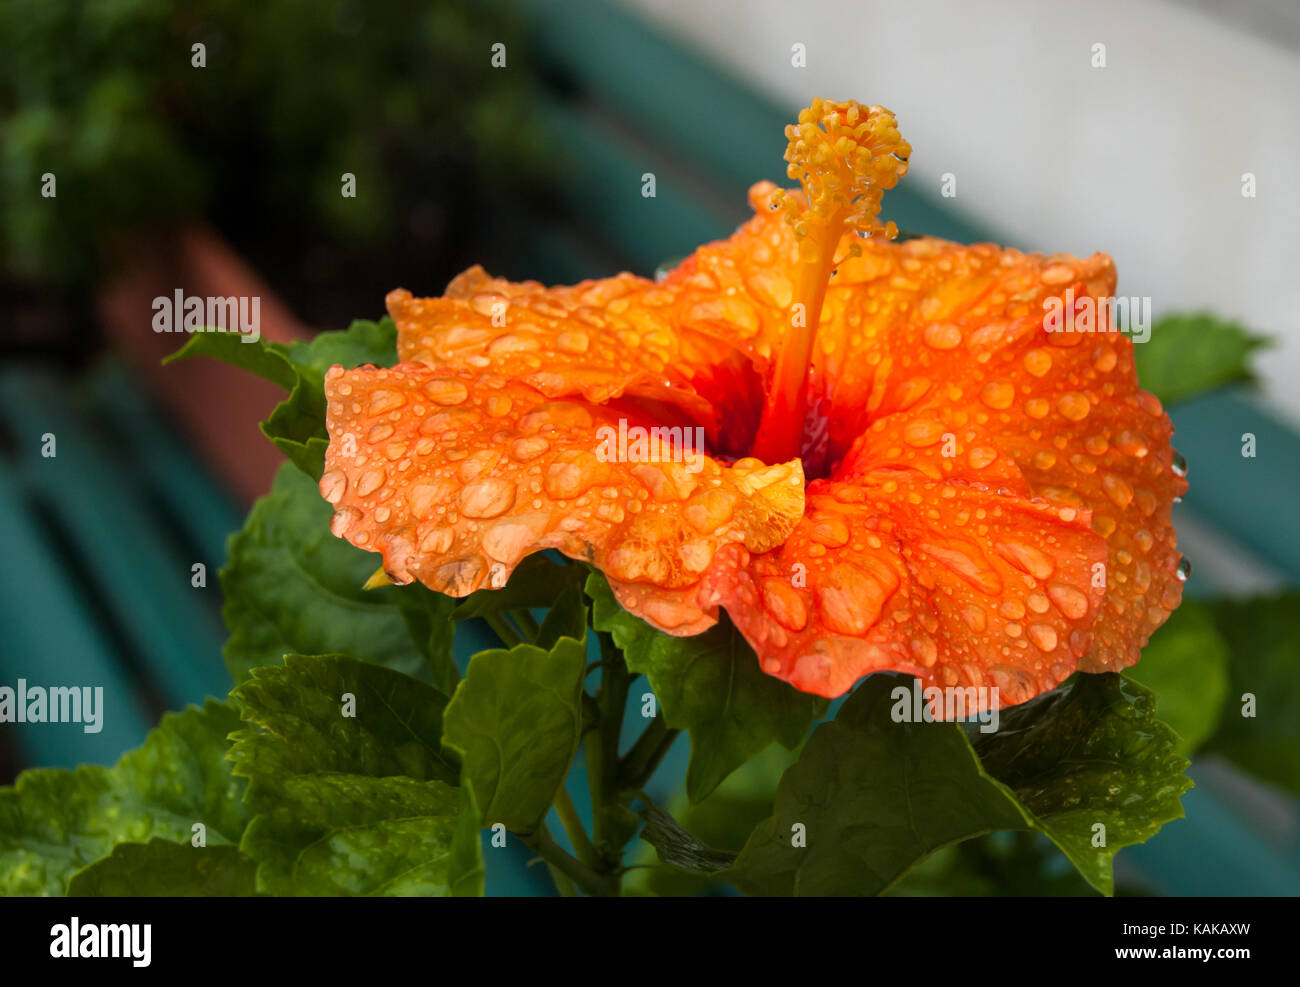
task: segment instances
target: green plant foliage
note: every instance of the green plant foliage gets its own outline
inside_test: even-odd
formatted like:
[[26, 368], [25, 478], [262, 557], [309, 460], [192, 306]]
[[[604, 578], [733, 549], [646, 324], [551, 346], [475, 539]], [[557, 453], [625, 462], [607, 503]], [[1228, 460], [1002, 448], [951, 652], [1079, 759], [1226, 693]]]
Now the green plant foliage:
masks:
[[239, 732], [231, 755], [237, 774], [249, 779], [247, 802], [256, 814], [244, 835], [239, 849], [257, 864], [257, 890], [275, 895], [416, 895], [466, 893], [481, 879], [481, 861], [477, 861], [477, 825], [471, 842], [460, 817], [463, 800], [457, 785], [460, 765], [441, 748], [445, 695], [401, 673], [344, 656], [288, 656], [282, 668], [262, 667], [233, 692], [251, 726]]
[[232, 332], [204, 332], [193, 335], [184, 346], [166, 359], [165, 363], [197, 356], [212, 357], [250, 371], [290, 391], [288, 398], [280, 402], [260, 426], [262, 431], [292, 463], [313, 479], [320, 479], [329, 438], [325, 422], [324, 374], [331, 366], [340, 365], [348, 370], [366, 364], [387, 367], [396, 363], [396, 327], [387, 316], [378, 322], [355, 320], [347, 330], [320, 333], [309, 342], [296, 341], [287, 345], [259, 339], [249, 343], [250, 338]]
[[725, 777], [776, 740], [790, 749], [799, 745], [813, 721], [825, 713], [826, 700], [803, 693], [761, 671], [756, 656], [737, 630], [724, 618], [711, 630], [695, 637], [674, 637], [658, 633], [646, 623], [622, 609], [602, 576], [594, 572], [585, 587], [593, 602], [593, 627], [611, 634], [632, 672], [647, 675], [669, 728], [690, 730], [691, 752], [686, 785], [693, 802], [705, 798]]
[[[1150, 694], [1117, 676], [1082, 676], [1069, 686], [1004, 713], [999, 731], [971, 742], [958, 724], [896, 722], [890, 715], [902, 676], [874, 675], [859, 687], [832, 722], [819, 726], [780, 783], [773, 815], [757, 827], [733, 866], [720, 874], [746, 893], [770, 895], [871, 895], [884, 893], [918, 863], [942, 847], [997, 830], [1037, 830], [1049, 836], [1099, 892], [1112, 893], [1111, 861], [1117, 849], [1149, 838], [1164, 822], [1182, 815], [1179, 797], [1191, 783], [1181, 773], [1188, 763], [1175, 753], [1173, 732], [1153, 718]], [[1094, 846], [1094, 824], [1105, 825], [1105, 846]]]
[[582, 732], [582, 689], [586, 665], [585, 635], [581, 640], [561, 636], [548, 651], [527, 643], [508, 650], [487, 650], [472, 656], [466, 674], [446, 710], [445, 744], [464, 758], [466, 784], [472, 789], [484, 823], [502, 823], [515, 832], [531, 833], [549, 808], [572, 763]]
[[1229, 758], [1245, 770], [1293, 793], [1300, 794], [1300, 676], [1296, 676], [1300, 636], [1300, 594], [1290, 592], [1279, 595], [1248, 600], [1218, 600], [1208, 605], [1229, 652], [1229, 684], [1227, 700], [1218, 729], [1204, 748]]
[[1158, 697], [1158, 714], [1179, 736], [1178, 751], [1187, 756], [1193, 754], [1214, 731], [1220, 719], [1228, 689], [1228, 650], [1209, 610], [1195, 601], [1185, 600], [1144, 647], [1138, 664], [1126, 670], [1125, 676], [1142, 684]]
[[[0, 7], [0, 36], [7, 40], [0, 70], [0, 266], [15, 275], [59, 283], [84, 283], [100, 274], [123, 233], [165, 230], [206, 215], [238, 230], [254, 229], [271, 256], [296, 256], [323, 244], [340, 244], [355, 262], [387, 244], [410, 244], [410, 217], [451, 212], [449, 223], [501, 193], [533, 181], [546, 169], [531, 108], [535, 89], [517, 22], [497, 0], [467, 6], [442, 0], [397, 0], [382, 4], [288, 0], [267, 4], [227, 0], [124, 0], [86, 5], [30, 0], [9, 0]], [[495, 41], [508, 44], [510, 71], [495, 71], [486, 55]], [[42, 174], [57, 175], [57, 197], [41, 197]], [[356, 198], [340, 195], [344, 173], [356, 176]], [[204, 66], [195, 66], [195, 43], [204, 45]]]
[[225, 756], [229, 746], [226, 736], [240, 724], [234, 706], [210, 699], [202, 709], [192, 706], [182, 712], [167, 714], [141, 747], [124, 755], [112, 768], [85, 764], [74, 771], [35, 768], [20, 775], [13, 787], [0, 789], [0, 895], [62, 895], [74, 873], [107, 855], [120, 843], [159, 839], [189, 846], [196, 824], [203, 825], [208, 846], [238, 843], [250, 816], [241, 799], [245, 783], [233, 775]]
[[[1062, 687], [1002, 713], [1000, 728], [993, 734], [976, 734], [972, 742], [986, 772], [1007, 788], [1031, 817], [1031, 824], [1051, 839], [1092, 886], [1105, 894], [1113, 893], [1113, 856], [1123, 847], [1147, 841], [1167, 822], [1184, 817], [1180, 796], [1193, 786], [1184, 773], [1189, 761], [1177, 751], [1178, 736], [1156, 716], [1156, 697], [1140, 685], [1113, 674], [1079, 674]], [[1104, 845], [1098, 845], [1097, 825], [1104, 826]]]
[[68, 897], [241, 897], [254, 895], [255, 865], [232, 844], [198, 847], [156, 838], [146, 843], [118, 843], [110, 854], [74, 874], [69, 883]]
[[1238, 323], [1203, 312], [1174, 314], [1155, 320], [1148, 341], [1135, 345], [1134, 352], [1141, 386], [1155, 395], [1166, 405], [1173, 405], [1225, 385], [1255, 379], [1250, 363], [1254, 352], [1270, 344], [1268, 339], [1250, 332]]
[[361, 588], [375, 569], [379, 556], [359, 550], [328, 532], [331, 509], [310, 478], [287, 464], [280, 468], [270, 493], [255, 504], [242, 531], [229, 538], [227, 563], [220, 573], [224, 601], [223, 616], [231, 635], [223, 651], [234, 680], [243, 681], [254, 666], [279, 664], [285, 653], [346, 653], [414, 676], [432, 676], [435, 684], [454, 685], [454, 665], [451, 660], [452, 628], [448, 616], [455, 601], [420, 586]]

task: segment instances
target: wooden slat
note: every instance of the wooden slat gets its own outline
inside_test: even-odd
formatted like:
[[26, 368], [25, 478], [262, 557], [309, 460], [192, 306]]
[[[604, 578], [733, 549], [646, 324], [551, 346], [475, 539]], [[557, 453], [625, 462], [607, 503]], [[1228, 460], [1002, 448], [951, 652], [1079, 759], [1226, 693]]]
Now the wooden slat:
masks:
[[[206, 563], [211, 576], [224, 564], [227, 538], [242, 527], [244, 511], [236, 506], [225, 486], [213, 475], [164, 418], [161, 407], [151, 402], [138, 379], [133, 378], [119, 363], [109, 363], [98, 369], [90, 383], [91, 412], [111, 424], [114, 440], [131, 459], [133, 468], [176, 519], [199, 554], [194, 559]], [[215, 595], [212, 602], [220, 607]]]
[[[71, 393], [76, 390], [48, 372], [24, 368], [0, 373], [0, 410], [18, 444], [24, 479], [68, 533], [76, 557], [63, 563], [78, 566], [109, 609], [131, 645], [127, 661], [138, 661], [150, 682], [156, 683], [167, 708], [181, 708], [208, 695], [225, 696], [230, 682], [219, 651], [225, 635], [205, 594], [220, 593], [215, 571], [209, 569], [206, 589], [191, 588], [190, 566], [196, 560], [181, 556], [151, 513], [141, 478], [111, 454]], [[57, 457], [47, 459], [40, 455], [41, 435], [52, 432], [57, 438]]]
[[[1295, 584], [1300, 584], [1300, 526], [1293, 522], [1295, 497], [1300, 488], [1300, 438], [1274, 417], [1248, 392], [1241, 389], [1223, 389], [1171, 409], [1176, 431], [1173, 442], [1187, 459], [1189, 488], [1184, 505], [1199, 518], [1276, 567]], [[1256, 457], [1242, 457], [1242, 436], [1248, 432], [1256, 437]]]
[[53, 546], [42, 538], [41, 528], [8, 464], [0, 464], [0, 544], [4, 545], [5, 562], [0, 575], [0, 685], [16, 689], [19, 677], [41, 687], [103, 687], [104, 703], [102, 731], [88, 735], [80, 724], [0, 724], [0, 730], [18, 749], [26, 764], [70, 768], [81, 762], [111, 764], [125, 750], [141, 743], [153, 718], [140, 700], [135, 683], [123, 672], [111, 643], [86, 613], [73, 582], [62, 569]]

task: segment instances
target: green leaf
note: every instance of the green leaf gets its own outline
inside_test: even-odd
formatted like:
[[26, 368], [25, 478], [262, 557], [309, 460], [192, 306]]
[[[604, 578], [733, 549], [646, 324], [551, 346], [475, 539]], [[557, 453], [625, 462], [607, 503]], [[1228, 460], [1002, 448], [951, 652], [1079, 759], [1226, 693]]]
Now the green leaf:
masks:
[[451, 862], [459, 824], [457, 789], [441, 781], [421, 781], [399, 776], [381, 778], [352, 774], [290, 775], [275, 791], [260, 791], [256, 803], [262, 812], [250, 823], [240, 849], [257, 862], [257, 891], [280, 896], [448, 896], [454, 893]]
[[[1025, 828], [1030, 822], [1008, 793], [984, 774], [960, 727], [952, 723], [897, 723], [891, 718], [892, 690], [903, 686], [910, 695], [910, 678], [875, 674], [862, 683], [831, 722], [820, 725], [809, 738], [798, 761], [781, 778], [773, 814], [756, 828], [733, 867], [722, 875], [747, 894], [778, 895], [874, 895], [884, 892], [916, 863], [940, 847], [992, 830]], [[807, 846], [796, 846], [801, 834]]]
[[677, 823], [673, 816], [651, 805], [637, 813], [645, 823], [640, 835], [643, 839], [654, 847], [661, 862], [672, 867], [694, 874], [711, 875], [728, 867], [736, 860], [736, 853], [711, 847], [701, 841]]
[[[997, 733], [977, 735], [974, 744], [986, 772], [1010, 789], [1041, 830], [1059, 847], [1092, 886], [1106, 895], [1113, 893], [1113, 856], [1120, 848], [1147, 841], [1168, 821], [1184, 817], [1180, 798], [1193, 784], [1183, 773], [1189, 762], [1177, 750], [1178, 735], [1155, 716], [1156, 697], [1140, 685], [1115, 674], [1096, 675], [1080, 674], [1070, 684], [1002, 713]], [[1095, 825], [1105, 825], [1105, 847], [1093, 847]]]
[[270, 493], [256, 502], [242, 530], [228, 540], [228, 561], [220, 576], [224, 600], [223, 616], [231, 635], [224, 649], [227, 666], [237, 683], [244, 680], [255, 665], [278, 665], [286, 653], [345, 653], [422, 678], [430, 674], [426, 666], [439, 668], [446, 682], [451, 646], [449, 621], [439, 619], [439, 609], [448, 613], [455, 602], [418, 586], [361, 589], [375, 569], [377, 557], [331, 535], [328, 526], [331, 510], [310, 478], [286, 465], [280, 468]]
[[1181, 738], [1176, 750], [1190, 757], [1213, 732], [1219, 722], [1228, 690], [1228, 651], [1209, 611], [1195, 601], [1184, 601], [1145, 646], [1138, 664], [1124, 671], [1125, 676], [1142, 684], [1158, 697], [1158, 712], [1162, 720], [1170, 725]]
[[579, 586], [571, 585], [556, 597], [538, 630], [535, 645], [544, 650], [549, 650], [557, 645], [561, 639], [566, 637], [576, 640], [585, 640], [587, 621], [586, 597]]
[[391, 318], [385, 317], [378, 321], [354, 320], [347, 330], [320, 332], [309, 341], [294, 341], [285, 348], [286, 354], [301, 375], [323, 383], [324, 374], [334, 365], [342, 365], [346, 370], [367, 364], [382, 367], [390, 367], [397, 363], [396, 340], [396, 328]]
[[238, 333], [210, 332], [197, 333], [179, 350], [163, 362], [207, 355], [258, 374], [291, 392], [260, 426], [263, 433], [302, 471], [316, 480], [321, 476], [328, 437], [325, 422], [324, 374], [331, 366], [342, 365], [346, 370], [365, 364], [387, 367], [397, 362], [395, 326], [388, 317], [376, 322], [357, 320], [345, 331], [321, 332], [309, 342], [297, 341], [287, 345], [260, 339], [252, 343]]
[[455, 787], [460, 764], [443, 750], [441, 740], [447, 698], [435, 688], [398, 672], [348, 656], [334, 655], [313, 657], [290, 654], [282, 667], [261, 666], [230, 693], [242, 708], [244, 718], [261, 729], [240, 731], [231, 754], [238, 775], [256, 779], [249, 796], [280, 785], [284, 777], [309, 773], [347, 773], [381, 778], [400, 775], [419, 781], [438, 779]]
[[1247, 600], [1218, 600], [1209, 605], [1220, 634], [1226, 641], [1230, 654], [1228, 699], [1217, 731], [1204, 748], [1222, 755], [1259, 778], [1300, 795], [1300, 678], [1297, 674], [1297, 643], [1300, 639], [1300, 593], [1290, 592], [1278, 595]]
[[826, 712], [827, 700], [798, 691], [763, 672], [751, 647], [723, 615], [718, 625], [703, 634], [691, 637], [675, 637], [660, 633], [622, 608], [618, 603], [603, 576], [593, 573], [586, 583], [586, 592], [593, 602], [594, 627], [612, 635], [632, 672], [647, 675], [669, 728], [690, 730], [691, 748], [686, 784], [691, 801], [703, 800], [725, 777], [776, 740], [791, 750], [803, 740], [812, 723]]
[[[797, 755], [778, 745], [772, 745], [731, 774], [706, 798], [693, 805], [681, 791], [666, 808], [681, 827], [706, 846], [734, 854], [742, 849], [755, 827], [772, 814], [778, 783], [784, 771], [797, 760]], [[652, 866], [631, 871], [624, 882], [629, 893], [644, 893], [670, 897], [696, 896], [715, 892], [724, 882], [710, 874], [692, 874], [664, 866]], [[658, 857], [652, 852], [636, 856], [637, 862], [649, 863]]]
[[582, 714], [581, 698], [586, 665], [585, 635], [581, 641], [562, 636], [549, 651], [526, 643], [509, 650], [489, 650], [475, 654], [445, 713], [444, 744], [463, 755], [466, 784], [471, 785], [485, 824], [501, 822], [514, 832], [530, 833], [546, 813], [569, 770], [581, 736]]
[[227, 735], [240, 725], [234, 706], [209, 699], [203, 709], [191, 706], [181, 713], [168, 713], [139, 748], [124, 755], [112, 768], [84, 764], [75, 770], [37, 769], [22, 773], [12, 788], [0, 789], [0, 895], [61, 895], [73, 873], [110, 853], [116, 844], [155, 837], [189, 844], [195, 823], [204, 824], [208, 845], [238, 842], [250, 816], [241, 799], [245, 783], [234, 777], [225, 756], [228, 749]]
[[471, 785], [461, 785], [457, 825], [452, 835], [448, 865], [448, 882], [450, 895], [460, 897], [483, 897], [485, 888], [485, 866], [482, 854], [479, 821], [481, 816]]
[[454, 620], [464, 620], [519, 609], [533, 609], [550, 607], [556, 598], [567, 589], [575, 586], [581, 589], [586, 580], [589, 570], [585, 566], [575, 563], [557, 563], [543, 553], [536, 553], [523, 559], [512, 573], [505, 587], [495, 590], [478, 590], [458, 602], [451, 615]]
[[318, 481], [323, 474], [325, 456], [329, 442], [325, 424], [325, 403], [323, 389], [318, 394], [307, 382], [296, 385], [288, 398], [278, 404], [267, 419], [259, 425], [260, 430], [286, 457], [293, 465], [309, 477]]
[[1134, 351], [1140, 384], [1168, 406], [1228, 384], [1255, 379], [1250, 363], [1254, 351], [1272, 344], [1269, 339], [1252, 333], [1238, 323], [1203, 312], [1172, 314], [1154, 321], [1148, 341], [1135, 344]]
[[1093, 895], [1093, 890], [1074, 868], [1060, 868], [1060, 851], [1043, 835], [1037, 832], [1019, 831], [992, 833], [941, 849], [922, 861], [885, 893], [891, 897], [1080, 897]]
[[241, 897], [254, 895], [254, 863], [229, 844], [199, 847], [156, 838], [146, 843], [119, 843], [111, 854], [77, 872], [69, 882], [68, 893], [69, 897]]
[[[896, 722], [892, 717], [895, 688], [910, 696], [910, 678], [873, 674], [855, 692], [832, 722], [819, 726], [780, 783], [773, 815], [756, 829], [733, 867], [720, 875], [747, 893], [790, 895], [867, 895], [884, 893], [917, 864], [942, 847], [998, 830], [1038, 830], [1050, 837], [1097, 890], [1112, 892], [1111, 860], [1120, 847], [1149, 838], [1165, 821], [1182, 815], [1179, 797], [1191, 782], [1180, 774], [1187, 762], [1175, 753], [1173, 732], [1152, 717], [1153, 699], [1142, 688], [1115, 675], [1081, 677], [1072, 685], [1002, 713], [1002, 728], [977, 740], [983, 763], [958, 723]], [[1092, 848], [1093, 823], [1106, 825], [1106, 847]], [[807, 845], [795, 845], [800, 832]]]
[[462, 794], [455, 786], [460, 766], [440, 749], [445, 697], [431, 687], [399, 673], [345, 656], [310, 657], [289, 655], [283, 668], [260, 667], [234, 693], [252, 727], [238, 733], [231, 755], [237, 774], [249, 778], [248, 802], [258, 814], [245, 832], [240, 849], [257, 863], [257, 890], [276, 895], [440, 895], [473, 892], [475, 880], [481, 881], [481, 861], [476, 865], [477, 842], [469, 842], [461, 815]]
[[394, 595], [403, 617], [410, 637], [424, 661], [433, 685], [445, 694], [451, 695], [460, 679], [460, 674], [453, 656], [454, 628], [451, 613], [457, 603], [456, 599], [429, 589], [417, 582], [396, 589]]
[[245, 370], [276, 384], [287, 391], [292, 390], [298, 379], [298, 374], [282, 345], [234, 332], [214, 332], [194, 333], [181, 348], [163, 359], [163, 365], [197, 356], [211, 357]]

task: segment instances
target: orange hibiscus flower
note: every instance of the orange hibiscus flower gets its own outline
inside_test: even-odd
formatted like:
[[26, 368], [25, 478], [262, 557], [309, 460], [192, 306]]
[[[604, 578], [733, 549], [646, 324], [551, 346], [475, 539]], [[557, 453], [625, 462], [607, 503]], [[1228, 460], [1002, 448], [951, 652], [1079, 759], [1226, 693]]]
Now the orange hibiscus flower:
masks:
[[457, 596], [503, 584], [524, 555], [551, 548], [602, 569], [622, 605], [669, 635], [694, 635], [713, 625], [723, 607], [754, 648], [765, 671], [811, 693], [840, 696], [865, 674], [888, 669], [911, 673], [927, 685], [997, 687], [1001, 706], [1024, 702], [1079, 670], [1097, 672], [1127, 667], [1182, 597], [1170, 504], [1186, 489], [1170, 445], [1172, 426], [1156, 398], [1138, 388], [1131, 340], [1115, 331], [1074, 332], [1073, 311], [1113, 295], [1116, 271], [1104, 253], [1085, 259], [921, 238], [893, 244], [894, 228], [878, 220], [882, 194], [906, 172], [909, 150], [887, 109], [818, 100], [787, 130], [789, 171], [802, 193], [761, 182], [749, 191], [755, 216], [728, 239], [701, 247], [659, 283], [628, 274], [557, 288], [494, 279], [477, 266], [457, 277], [439, 299], [389, 293], [401, 362], [391, 369], [334, 367], [326, 376], [330, 441], [320, 493], [334, 506], [333, 532], [380, 555], [389, 578]]

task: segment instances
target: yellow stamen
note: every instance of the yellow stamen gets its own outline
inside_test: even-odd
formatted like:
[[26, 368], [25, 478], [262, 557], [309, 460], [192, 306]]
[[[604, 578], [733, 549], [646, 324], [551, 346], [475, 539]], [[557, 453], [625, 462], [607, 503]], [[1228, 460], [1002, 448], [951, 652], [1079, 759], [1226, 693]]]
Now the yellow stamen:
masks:
[[[837, 260], [836, 251], [845, 232], [896, 237], [896, 225], [879, 220], [882, 197], [906, 172], [911, 146], [901, 138], [894, 115], [884, 107], [817, 99], [799, 114], [798, 123], [786, 127], [788, 176], [801, 182], [807, 201], [806, 205], [787, 195], [779, 201], [799, 240], [799, 271], [794, 301], [802, 308], [792, 311], [792, 324], [776, 360], [753, 455], [767, 462], [781, 462], [801, 455], [804, 424], [807, 412], [807, 374], [826, 288]], [[855, 242], [850, 252], [860, 250]]]
[[363, 585], [363, 590], [370, 590], [390, 585], [395, 585], [389, 577], [381, 565], [366, 581]]

